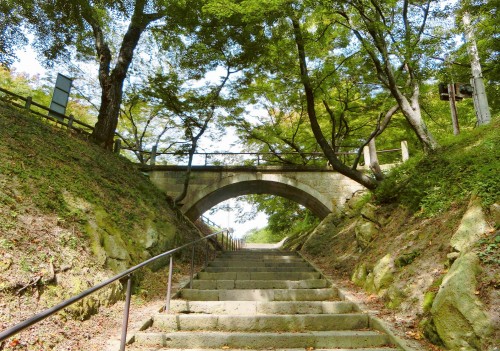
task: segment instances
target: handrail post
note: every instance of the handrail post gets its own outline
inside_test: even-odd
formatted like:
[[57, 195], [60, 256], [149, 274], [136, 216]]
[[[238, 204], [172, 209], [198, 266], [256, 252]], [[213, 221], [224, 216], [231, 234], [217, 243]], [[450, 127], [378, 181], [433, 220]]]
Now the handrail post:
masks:
[[126, 299], [124, 309], [123, 319], [122, 326], [122, 331], [120, 347], [120, 351], [124, 351], [126, 346], [126, 342], [128, 326], [129, 315], [131, 298], [132, 276], [133, 275], [129, 275], [127, 278], [127, 284]]
[[168, 283], [167, 290], [166, 303], [165, 312], [168, 314], [170, 311], [171, 290], [172, 284], [173, 264], [173, 255], [170, 255], [169, 270]]
[[205, 267], [209, 266], [208, 265], [208, 261], [209, 249], [209, 243], [207, 239], [206, 241], [205, 256]]
[[192, 249], [191, 262], [190, 279], [190, 283], [189, 285], [191, 290], [193, 288], [193, 284], [194, 270], [194, 262], [195, 250], [195, 246], [193, 243]]

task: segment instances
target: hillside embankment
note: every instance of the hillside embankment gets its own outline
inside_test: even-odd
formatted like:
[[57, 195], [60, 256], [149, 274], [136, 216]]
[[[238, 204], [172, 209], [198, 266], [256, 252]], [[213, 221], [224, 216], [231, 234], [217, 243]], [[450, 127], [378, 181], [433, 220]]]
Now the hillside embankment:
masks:
[[[0, 331], [92, 286], [131, 266], [162, 252], [199, 237], [199, 231], [171, 205], [171, 200], [157, 190], [147, 177], [139, 172], [131, 162], [115, 154], [106, 152], [89, 142], [82, 136], [26, 115], [21, 111], [0, 104]], [[122, 284], [117, 283], [93, 297], [86, 299], [34, 328], [20, 334], [3, 346], [7, 349], [46, 350], [70, 350], [82, 345], [68, 339], [88, 338], [92, 335], [83, 335], [70, 321], [87, 319], [101, 307], [107, 306], [124, 297]], [[146, 269], [141, 275], [154, 277], [143, 284], [137, 275], [135, 291], [141, 296], [152, 296], [156, 287], [150, 281], [162, 283], [167, 276]], [[158, 270], [163, 262], [152, 269]]]
[[356, 194], [340, 213], [328, 216], [313, 232], [290, 238], [286, 244], [290, 248], [299, 250], [347, 289], [359, 292], [370, 309], [378, 310], [382, 316], [406, 332], [407, 337], [423, 341], [422, 350], [498, 350], [500, 334], [500, 153], [497, 149], [500, 144], [500, 122], [497, 118], [491, 125], [478, 129], [447, 144], [435, 154], [419, 157], [394, 170], [375, 193]]

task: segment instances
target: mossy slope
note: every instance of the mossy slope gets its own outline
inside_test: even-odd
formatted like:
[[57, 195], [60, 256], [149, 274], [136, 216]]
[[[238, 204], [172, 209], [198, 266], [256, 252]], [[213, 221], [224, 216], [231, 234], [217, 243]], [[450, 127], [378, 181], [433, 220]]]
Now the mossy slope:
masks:
[[[138, 263], [152, 256], [198, 237], [199, 233], [193, 225], [172, 208], [170, 199], [156, 189], [146, 176], [139, 172], [131, 162], [120, 156], [103, 150], [87, 141], [85, 137], [46, 123], [8, 106], [0, 105], [0, 300], [0, 330], [99, 282], [119, 271]], [[102, 304], [110, 303], [121, 296], [122, 285], [118, 284], [102, 293], [94, 300], [86, 300], [69, 312], [80, 318], [86, 318]]]
[[[302, 252], [329, 273], [345, 282], [349, 289], [356, 285], [372, 297], [377, 296], [396, 320], [407, 321], [400, 326], [407, 327], [408, 334], [418, 338], [426, 337], [435, 343], [453, 350], [490, 350], [498, 339], [498, 324], [500, 244], [500, 153], [498, 149], [500, 142], [500, 119], [495, 119], [492, 123], [454, 140], [432, 155], [417, 157], [393, 171], [374, 194], [367, 194], [350, 199], [340, 216], [328, 216], [313, 233], [302, 239], [302, 245], [293, 237], [289, 242], [294, 247], [301, 247]], [[464, 261], [464, 257], [476, 257], [478, 268], [461, 278], [455, 273], [461, 271], [457, 266]], [[464, 294], [458, 294], [456, 289], [445, 289], [454, 278], [464, 289]], [[451, 290], [457, 296], [448, 296]], [[464, 308], [448, 308], [459, 305]], [[459, 238], [461, 245], [454, 244]]]

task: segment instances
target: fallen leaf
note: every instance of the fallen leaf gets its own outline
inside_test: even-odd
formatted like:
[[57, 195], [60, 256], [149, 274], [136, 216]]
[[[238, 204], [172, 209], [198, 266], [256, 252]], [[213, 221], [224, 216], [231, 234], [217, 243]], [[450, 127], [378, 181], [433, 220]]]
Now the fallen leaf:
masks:
[[20, 343], [19, 339], [13, 339], [9, 344], [10, 347], [15, 347], [20, 344]]

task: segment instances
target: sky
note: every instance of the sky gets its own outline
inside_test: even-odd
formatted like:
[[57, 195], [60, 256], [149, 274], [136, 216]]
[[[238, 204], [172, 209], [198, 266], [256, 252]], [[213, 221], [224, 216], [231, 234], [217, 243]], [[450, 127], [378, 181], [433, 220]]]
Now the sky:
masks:
[[[238, 213], [221, 210], [211, 214], [207, 211], [204, 216], [223, 228], [232, 228], [234, 231], [233, 235], [238, 238], [241, 238], [249, 231], [256, 228], [264, 228], [267, 224], [267, 216], [261, 212], [252, 220], [242, 223], [237, 223]], [[17, 51], [19, 61], [15, 62], [13, 66], [18, 73], [24, 72], [31, 76], [36, 75], [44, 76], [49, 72], [36, 60], [36, 53], [28, 46]], [[233, 133], [227, 133], [223, 139], [216, 144], [208, 145], [201, 145], [205, 152], [212, 151], [227, 150], [228, 145], [237, 144], [237, 136]], [[223, 203], [233, 208], [235, 204], [235, 199], [230, 199]], [[54, 81], [58, 73], [65, 73], [55, 70], [53, 74]], [[246, 206], [243, 210], [249, 211], [252, 207]], [[238, 149], [236, 145], [234, 149]]]

